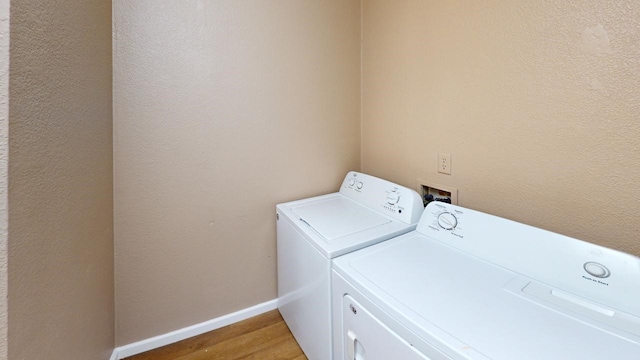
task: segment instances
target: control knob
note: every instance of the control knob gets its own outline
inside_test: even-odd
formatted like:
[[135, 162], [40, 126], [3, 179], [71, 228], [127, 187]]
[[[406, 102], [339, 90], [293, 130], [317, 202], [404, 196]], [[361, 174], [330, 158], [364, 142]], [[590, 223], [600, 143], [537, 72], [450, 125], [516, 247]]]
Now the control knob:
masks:
[[438, 225], [442, 228], [446, 230], [453, 230], [457, 225], [458, 221], [455, 215], [449, 212], [444, 212], [440, 214], [439, 214], [437, 219]]
[[389, 192], [387, 196], [387, 200], [388, 204], [393, 205], [399, 202], [400, 194], [395, 190], [393, 190]]
[[601, 278], [605, 278], [610, 277], [611, 273], [607, 267], [599, 263], [593, 262], [586, 262], [583, 267], [586, 272], [595, 277]]
[[350, 178], [348, 181], [349, 186], [354, 186], [356, 181], [355, 182], [355, 178]]

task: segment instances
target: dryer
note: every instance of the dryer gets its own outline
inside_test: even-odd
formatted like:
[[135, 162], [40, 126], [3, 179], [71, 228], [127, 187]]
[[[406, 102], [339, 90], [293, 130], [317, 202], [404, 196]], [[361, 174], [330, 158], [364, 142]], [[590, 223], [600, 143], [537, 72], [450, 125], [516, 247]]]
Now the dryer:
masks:
[[309, 360], [327, 360], [332, 358], [331, 275], [331, 260], [342, 255], [414, 230], [424, 209], [422, 200], [416, 191], [363, 173], [349, 172], [342, 183], [339, 192], [276, 205], [277, 232], [278, 308], [291, 331]]
[[335, 360], [351, 359], [384, 360], [399, 358], [406, 360], [529, 360], [550, 359], [573, 360], [636, 360], [640, 358], [640, 259], [631, 255], [483, 213], [448, 204], [433, 202], [427, 206], [416, 230], [387, 241], [338, 258], [333, 263], [333, 292]]

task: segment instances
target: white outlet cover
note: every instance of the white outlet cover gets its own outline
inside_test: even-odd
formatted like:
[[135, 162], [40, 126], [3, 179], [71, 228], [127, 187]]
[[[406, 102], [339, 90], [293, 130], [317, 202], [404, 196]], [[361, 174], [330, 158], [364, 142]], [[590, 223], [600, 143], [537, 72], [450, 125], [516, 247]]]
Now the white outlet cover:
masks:
[[438, 156], [438, 172], [441, 173], [450, 175], [451, 173], [451, 154], [445, 153], [439, 153]]

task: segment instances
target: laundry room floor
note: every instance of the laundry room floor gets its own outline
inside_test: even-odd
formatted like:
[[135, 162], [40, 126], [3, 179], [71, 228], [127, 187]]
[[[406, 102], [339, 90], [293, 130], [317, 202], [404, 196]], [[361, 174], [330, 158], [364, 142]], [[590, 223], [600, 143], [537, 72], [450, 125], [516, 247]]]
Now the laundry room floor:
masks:
[[191, 338], [124, 359], [125, 360], [203, 360], [208, 359], [241, 360], [303, 360], [307, 359], [295, 340], [278, 311], [274, 310], [263, 314], [192, 338]]

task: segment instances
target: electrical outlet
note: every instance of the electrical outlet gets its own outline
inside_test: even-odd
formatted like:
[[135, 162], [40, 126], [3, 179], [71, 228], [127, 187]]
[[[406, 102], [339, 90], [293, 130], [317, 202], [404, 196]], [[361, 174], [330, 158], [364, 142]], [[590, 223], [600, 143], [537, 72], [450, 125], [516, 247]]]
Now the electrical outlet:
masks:
[[450, 175], [451, 173], [451, 154], [443, 153], [439, 153], [438, 156], [438, 172], [441, 173]]

